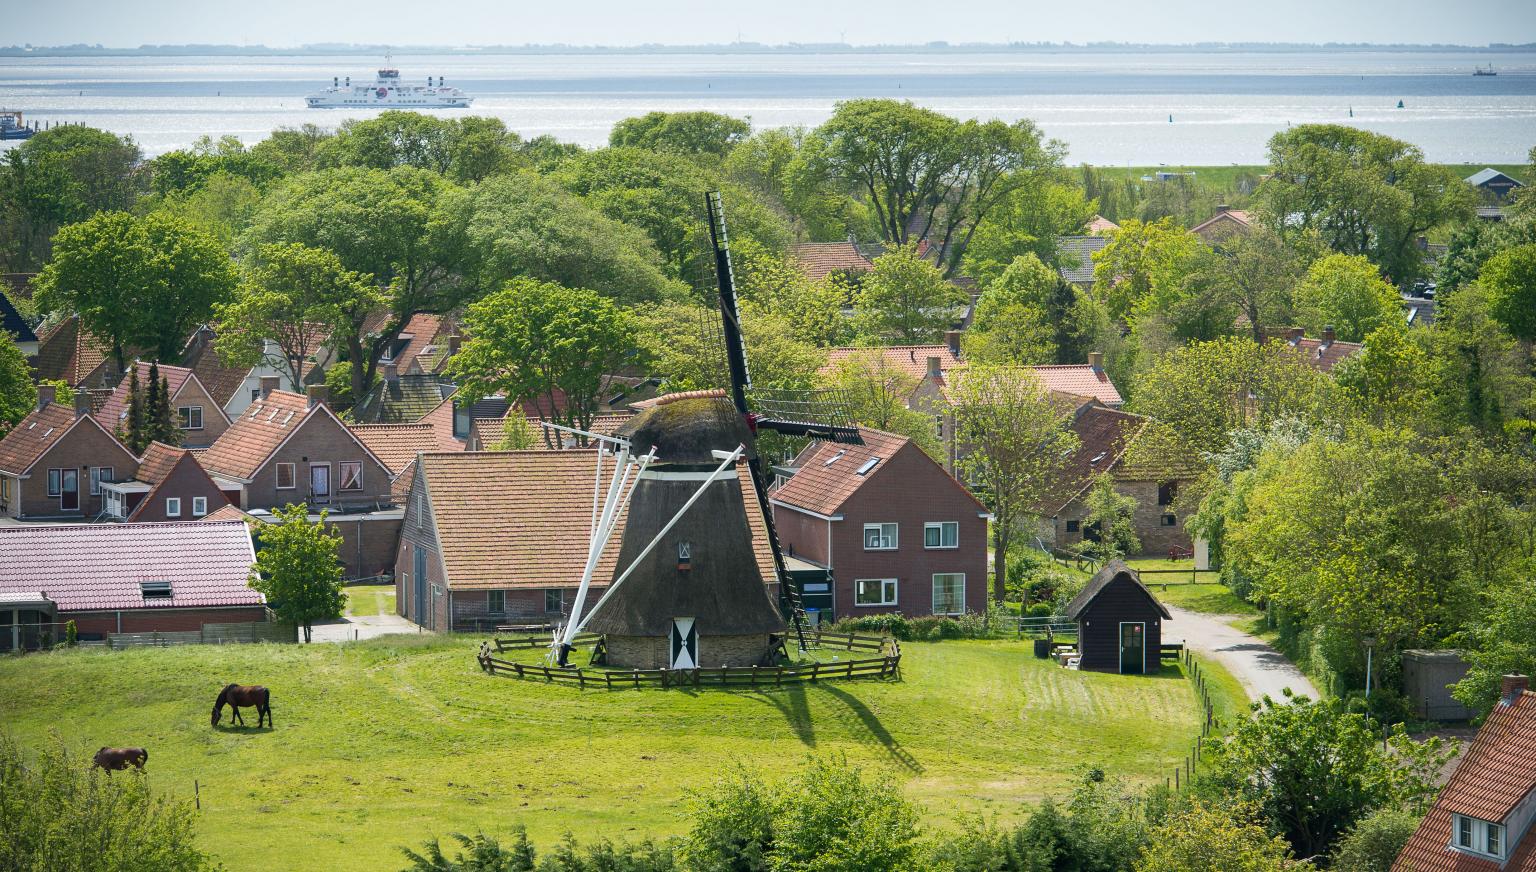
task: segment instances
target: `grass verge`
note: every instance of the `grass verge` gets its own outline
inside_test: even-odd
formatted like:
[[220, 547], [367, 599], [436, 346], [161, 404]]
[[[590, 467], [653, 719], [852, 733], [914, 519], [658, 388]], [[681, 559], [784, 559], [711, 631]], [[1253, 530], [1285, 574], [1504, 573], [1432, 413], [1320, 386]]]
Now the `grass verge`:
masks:
[[350, 616], [374, 616], [384, 614], [394, 614], [396, 606], [394, 584], [385, 585], [359, 585], [346, 587], [345, 592], [347, 599], [346, 614]]

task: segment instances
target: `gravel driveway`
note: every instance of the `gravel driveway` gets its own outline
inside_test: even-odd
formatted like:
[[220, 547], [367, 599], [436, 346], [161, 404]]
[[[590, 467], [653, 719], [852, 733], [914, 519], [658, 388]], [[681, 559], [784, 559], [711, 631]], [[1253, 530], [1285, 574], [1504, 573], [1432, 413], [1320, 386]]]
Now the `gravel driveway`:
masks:
[[1229, 621], [1240, 620], [1240, 616], [1206, 614], [1166, 605], [1174, 620], [1163, 629], [1165, 642], [1183, 640], [1188, 649], [1214, 657], [1238, 679], [1252, 700], [1256, 701], [1267, 695], [1278, 701], [1283, 699], [1282, 690], [1288, 686], [1295, 694], [1304, 694], [1314, 699], [1320, 698], [1316, 688], [1299, 669], [1275, 649], [1260, 639], [1231, 626]]

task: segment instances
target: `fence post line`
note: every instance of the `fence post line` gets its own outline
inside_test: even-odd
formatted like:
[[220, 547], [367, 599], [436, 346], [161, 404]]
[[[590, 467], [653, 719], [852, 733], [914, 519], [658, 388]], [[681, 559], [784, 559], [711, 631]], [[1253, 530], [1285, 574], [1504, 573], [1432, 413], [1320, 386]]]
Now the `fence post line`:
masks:
[[194, 790], [195, 808], [200, 811], [200, 787], [198, 779], [194, 779]]

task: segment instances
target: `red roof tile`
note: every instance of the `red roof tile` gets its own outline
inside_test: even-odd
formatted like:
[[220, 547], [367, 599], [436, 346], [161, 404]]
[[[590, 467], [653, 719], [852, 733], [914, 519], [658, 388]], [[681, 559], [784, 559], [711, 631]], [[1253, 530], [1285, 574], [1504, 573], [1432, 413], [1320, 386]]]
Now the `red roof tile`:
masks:
[[203, 327], [189, 343], [182, 362], [192, 369], [213, 399], [222, 406], [226, 406], [242, 386], [251, 371], [251, 367], [231, 367], [221, 360], [212, 345], [213, 331]]
[[[126, 420], [130, 400], [129, 395], [132, 385], [132, 375], [126, 375], [112, 392], [92, 414], [107, 431], [115, 433]], [[161, 378], [166, 382], [171, 398], [175, 396], [193, 375], [193, 370], [183, 367], [160, 364], [158, 370]], [[137, 360], [134, 365], [141, 390], [147, 391], [151, 363]]]
[[[860, 428], [859, 433], [865, 444], [853, 445], [815, 441], [796, 458], [795, 465], [798, 470], [785, 485], [773, 493], [774, 501], [821, 515], [834, 516], [863, 484], [879, 476], [898, 452], [907, 451], [921, 452], [908, 438], [867, 428]], [[876, 462], [862, 474], [858, 473], [871, 461]], [[977, 501], [978, 512], [986, 512], [987, 508]], [[966, 490], [957, 480], [954, 486]]]
[[1078, 410], [1070, 427], [1080, 440], [1078, 447], [1067, 460], [1044, 507], [1047, 516], [1053, 516], [1090, 487], [1096, 477], [1115, 468], [1126, 450], [1149, 421], [1144, 417], [1093, 404]]
[[915, 379], [923, 379], [927, 374], [927, 361], [929, 357], [937, 357], [940, 361], [941, 372], [963, 365], [959, 354], [945, 344], [881, 347], [836, 347], [829, 349], [827, 363], [820, 368], [819, 375], [826, 376], [834, 374], [842, 361], [870, 354], [880, 354], [886, 367], [900, 371]]
[[852, 242], [832, 242], [828, 243], [805, 243], [794, 246], [792, 257], [804, 275], [813, 280], [822, 280], [835, 271], [846, 270], [862, 272], [871, 270], [874, 264], [861, 253]]
[[1066, 365], [1045, 365], [1031, 367], [1045, 388], [1049, 390], [1093, 398], [1108, 406], [1117, 407], [1123, 403], [1121, 396], [1104, 369], [1095, 370], [1090, 364], [1070, 364]]
[[1396, 872], [1494, 872], [1536, 872], [1536, 836], [1529, 830], [1523, 834], [1508, 833], [1509, 839], [1517, 839], [1505, 864], [1450, 849], [1452, 814], [1462, 814], [1485, 821], [1501, 823], [1521, 800], [1536, 789], [1536, 693], [1522, 692], [1512, 704], [1497, 703], [1429, 812], [1406, 844], [1392, 868]]
[[162, 481], [182, 458], [191, 455], [188, 450], [153, 441], [146, 449], [134, 478], [139, 481], [149, 484], [157, 484]]
[[34, 366], [38, 380], [63, 380], [72, 386], [78, 386], [101, 368], [111, 353], [110, 347], [102, 340], [86, 332], [81, 326], [79, 316], [72, 315], [59, 323], [39, 339], [39, 347]]
[[250, 480], [271, 455], [307, 418], [311, 410], [306, 396], [278, 390], [251, 404], [200, 457], [201, 464], [211, 473], [239, 480]]
[[[0, 439], [0, 470], [15, 475], [25, 474], [42, 456], [76, 426], [100, 427], [90, 416], [77, 416], [73, 408], [50, 402], [44, 409], [33, 411]], [[122, 452], [132, 459], [132, 453], [123, 447]], [[110, 433], [106, 434], [116, 441], [116, 436]]]
[[[247, 584], [254, 555], [250, 535], [244, 523], [232, 522], [153, 524], [31, 525], [0, 527], [0, 592], [42, 591], [64, 611], [213, 606], [259, 605], [265, 600]], [[144, 600], [140, 582], [170, 582], [172, 596]]]

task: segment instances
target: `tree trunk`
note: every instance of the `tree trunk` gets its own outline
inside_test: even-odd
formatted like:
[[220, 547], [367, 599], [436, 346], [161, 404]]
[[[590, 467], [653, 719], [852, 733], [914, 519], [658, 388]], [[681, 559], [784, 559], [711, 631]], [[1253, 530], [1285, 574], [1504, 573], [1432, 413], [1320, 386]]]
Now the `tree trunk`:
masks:
[[309, 643], [312, 642], [312, 626], [310, 622], [306, 620], [303, 624], [304, 638], [305, 643]]
[[994, 543], [994, 585], [993, 598], [999, 605], [1004, 602], [1006, 594], [1007, 568], [1007, 550], [1011, 536], [1007, 530], [1007, 525], [999, 524], [995, 518], [993, 535]]

